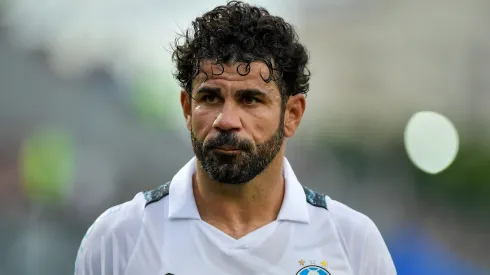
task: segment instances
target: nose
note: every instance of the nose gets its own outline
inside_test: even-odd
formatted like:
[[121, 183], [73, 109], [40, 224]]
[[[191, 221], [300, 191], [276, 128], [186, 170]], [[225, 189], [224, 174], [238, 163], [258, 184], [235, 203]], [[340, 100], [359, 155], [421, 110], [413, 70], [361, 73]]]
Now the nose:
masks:
[[213, 124], [213, 127], [219, 131], [235, 131], [241, 128], [241, 122], [238, 111], [233, 107], [233, 104], [226, 102], [223, 106], [220, 113], [218, 115]]

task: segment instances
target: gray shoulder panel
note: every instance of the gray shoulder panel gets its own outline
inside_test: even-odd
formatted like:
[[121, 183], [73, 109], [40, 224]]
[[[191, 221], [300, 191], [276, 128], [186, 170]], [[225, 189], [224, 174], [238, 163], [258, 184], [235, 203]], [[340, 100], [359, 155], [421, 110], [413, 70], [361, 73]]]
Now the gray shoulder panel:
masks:
[[304, 191], [306, 195], [306, 199], [308, 203], [314, 206], [323, 208], [328, 210], [327, 205], [326, 196], [322, 194], [316, 192], [312, 190], [307, 187], [303, 186]]
[[161, 185], [155, 189], [148, 191], [144, 192], [144, 196], [146, 201], [145, 207], [152, 203], [156, 202], [162, 199], [168, 195], [169, 193], [170, 182], [164, 183], [166, 184]]

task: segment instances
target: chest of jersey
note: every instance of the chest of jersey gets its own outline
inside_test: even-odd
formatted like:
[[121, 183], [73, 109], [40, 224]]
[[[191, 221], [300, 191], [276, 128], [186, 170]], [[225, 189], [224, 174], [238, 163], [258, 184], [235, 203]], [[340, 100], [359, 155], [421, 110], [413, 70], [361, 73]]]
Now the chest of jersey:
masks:
[[200, 220], [182, 220], [169, 223], [162, 223], [144, 227], [137, 245], [129, 262], [127, 275], [147, 274], [164, 275], [195, 275], [199, 274], [208, 275], [288, 275], [352, 275], [349, 263], [335, 231], [328, 223], [323, 225], [301, 224], [284, 221], [276, 221], [245, 236], [238, 240], [233, 239], [215, 228]]

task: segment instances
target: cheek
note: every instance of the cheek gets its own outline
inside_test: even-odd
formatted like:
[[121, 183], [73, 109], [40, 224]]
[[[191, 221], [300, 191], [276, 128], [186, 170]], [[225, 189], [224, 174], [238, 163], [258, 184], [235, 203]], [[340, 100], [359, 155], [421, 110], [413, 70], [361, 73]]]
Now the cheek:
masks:
[[213, 128], [213, 124], [215, 119], [216, 119], [216, 115], [212, 112], [201, 109], [200, 109], [198, 105], [193, 111], [192, 116], [191, 126], [193, 131], [195, 135], [201, 139], [204, 139], [207, 135]]
[[267, 117], [264, 116], [262, 117], [254, 120], [251, 125], [253, 137], [256, 143], [262, 143], [266, 141], [271, 138], [274, 133], [278, 130], [278, 127], [280, 119], [279, 116], [275, 117], [271, 116], [267, 116]]

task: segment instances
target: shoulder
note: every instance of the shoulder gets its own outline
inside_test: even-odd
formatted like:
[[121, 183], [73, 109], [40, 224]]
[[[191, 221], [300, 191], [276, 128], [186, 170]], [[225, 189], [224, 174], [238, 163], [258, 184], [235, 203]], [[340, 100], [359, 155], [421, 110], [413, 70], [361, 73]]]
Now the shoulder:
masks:
[[326, 199], [330, 209], [331, 215], [335, 223], [341, 228], [342, 232], [349, 233], [356, 233], [360, 234], [367, 233], [367, 231], [378, 230], [371, 218], [364, 214], [348, 206], [343, 203], [328, 197]]
[[313, 215], [322, 215], [333, 224], [342, 247], [354, 271], [358, 274], [370, 274], [395, 275], [396, 271], [391, 256], [378, 228], [371, 218], [364, 214], [340, 202], [320, 193], [314, 191], [306, 187], [303, 187], [306, 197], [307, 202], [311, 205], [315, 207]]
[[112, 207], [103, 212], [92, 224], [87, 231], [82, 241], [82, 245], [79, 250], [82, 250], [92, 248], [96, 246], [100, 246], [101, 242], [105, 242], [116, 239], [123, 236], [136, 236], [142, 224], [143, 212], [146, 200], [145, 200], [143, 192], [140, 192], [131, 200], [121, 204]]
[[75, 274], [90, 274], [95, 271], [110, 274], [123, 274], [126, 263], [136, 243], [142, 224], [144, 206], [146, 201], [142, 192], [140, 192], [130, 201], [111, 207], [98, 217], [89, 228], [83, 238], [79, 248], [75, 265]]
[[369, 217], [362, 213], [353, 209], [346, 205], [329, 197], [329, 196], [316, 192], [305, 186], [303, 186], [304, 191], [306, 196], [306, 200], [309, 205], [326, 210], [325, 214], [329, 216], [340, 230], [345, 233], [356, 234], [364, 234], [367, 228], [373, 230], [377, 230], [377, 229], [374, 223]]
[[122, 233], [126, 234], [131, 232], [138, 231], [142, 220], [142, 214], [146, 201], [144, 197], [144, 193], [140, 192], [131, 200], [121, 204], [112, 207], [103, 212], [94, 222], [88, 230], [84, 237], [84, 241], [97, 239], [105, 235], [111, 235], [116, 237]]
[[137, 193], [133, 199], [124, 203], [111, 207], [99, 216], [88, 230], [84, 238], [84, 242], [90, 244], [91, 240], [97, 242], [97, 240], [104, 236], [112, 236], [112, 238], [124, 235], [125, 239], [128, 235], [132, 237], [138, 235], [142, 225], [145, 207], [160, 200], [168, 195], [170, 183], [165, 183], [155, 189]]
[[340, 202], [327, 197], [327, 203], [340, 240], [349, 259], [354, 270], [362, 274], [396, 274], [396, 272], [391, 256], [381, 233], [373, 220], [366, 215]]
[[133, 199], [124, 203], [111, 207], [99, 216], [88, 230], [84, 238], [84, 241], [88, 239], [89, 244], [91, 240], [96, 240], [104, 236], [118, 237], [122, 235], [126, 238], [128, 236], [133, 237], [139, 233], [143, 222], [144, 210], [147, 206], [162, 199], [168, 195], [170, 183], [165, 183], [155, 189], [137, 193]]
[[75, 266], [75, 274], [91, 274], [95, 269], [99, 270], [103, 269], [108, 274], [123, 274], [130, 257], [137, 243], [143, 225], [144, 213], [146, 207], [150, 204], [158, 201], [168, 195], [168, 191], [169, 183], [160, 186], [153, 190], [138, 193], [132, 200], [126, 202], [112, 207], [108, 209], [97, 218], [87, 231], [80, 245]]

